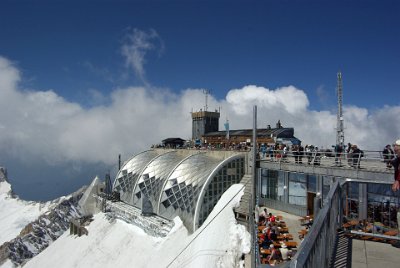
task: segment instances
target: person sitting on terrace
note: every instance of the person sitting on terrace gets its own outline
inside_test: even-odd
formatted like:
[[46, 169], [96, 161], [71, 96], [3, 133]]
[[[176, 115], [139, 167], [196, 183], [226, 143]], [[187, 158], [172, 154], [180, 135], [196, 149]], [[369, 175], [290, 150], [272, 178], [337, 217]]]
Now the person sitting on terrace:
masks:
[[262, 212], [260, 213], [259, 218], [259, 222], [261, 222], [266, 221], [264, 220], [268, 217], [267, 208], [264, 208]]
[[367, 221], [368, 220], [362, 220], [361, 223], [359, 230], [361, 230], [361, 231], [369, 233], [373, 231], [373, 225], [372, 223]]
[[273, 215], [271, 214], [273, 213], [269, 213], [268, 221], [273, 222], [277, 221], [276, 220], [276, 217]]
[[306, 220], [301, 225], [306, 227], [308, 229], [312, 226], [313, 222], [313, 219], [312, 218], [307, 216]]
[[269, 234], [268, 236], [269, 240], [273, 241], [277, 241], [277, 235], [273, 229], [272, 229]]
[[283, 261], [286, 261], [290, 259], [290, 254], [289, 254], [290, 252], [287, 247], [285, 243], [282, 243], [280, 250], [281, 256]]
[[278, 235], [280, 235], [280, 232], [277, 224], [276, 223], [272, 223], [272, 230], [274, 230], [274, 232]]
[[267, 235], [268, 236], [271, 230], [271, 224], [269, 224], [271, 223], [267, 224], [266, 228], [263, 229], [262, 232], [263, 233]]
[[270, 240], [266, 234], [262, 234], [260, 238], [260, 247], [261, 247], [265, 249], [267, 249], [271, 244], [272, 243], [274, 242]]
[[276, 250], [273, 244], [270, 245], [271, 254], [269, 256], [268, 260], [270, 265], [275, 265], [280, 258], [278, 251]]

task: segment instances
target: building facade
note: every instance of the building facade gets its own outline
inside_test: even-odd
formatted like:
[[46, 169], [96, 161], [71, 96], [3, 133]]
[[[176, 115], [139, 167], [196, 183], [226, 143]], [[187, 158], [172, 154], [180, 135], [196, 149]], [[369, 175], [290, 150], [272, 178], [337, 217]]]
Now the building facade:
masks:
[[[191, 233], [202, 225], [222, 195], [231, 185], [239, 183], [245, 172], [245, 153], [231, 153], [184, 150], [172, 150], [158, 149], [142, 152], [134, 156], [123, 165], [117, 175], [113, 185], [113, 191], [118, 192], [122, 201], [143, 210], [143, 201], [150, 202], [153, 213], [171, 220], [178, 216], [182, 219], [185, 226]], [[146, 213], [148, 213], [148, 208], [146, 204]]]

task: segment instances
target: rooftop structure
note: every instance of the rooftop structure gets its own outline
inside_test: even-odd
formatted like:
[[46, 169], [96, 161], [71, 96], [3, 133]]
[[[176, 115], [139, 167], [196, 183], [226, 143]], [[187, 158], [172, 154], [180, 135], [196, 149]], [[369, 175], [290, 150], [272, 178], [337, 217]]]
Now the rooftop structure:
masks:
[[113, 191], [118, 192], [122, 201], [143, 210], [144, 201], [150, 202], [153, 213], [171, 220], [177, 216], [181, 218], [190, 233], [200, 227], [224, 192], [233, 184], [238, 183], [245, 173], [245, 154], [238, 152], [209, 152], [189, 150], [171, 150], [157, 149], [142, 152], [134, 156], [123, 164], [115, 179], [113, 186]]
[[[285, 128], [278, 124], [276, 128], [269, 127], [261, 129], [257, 129], [257, 143], [260, 144], [264, 143], [265, 144], [273, 145], [277, 143], [288, 144], [299, 144], [302, 142], [294, 136], [294, 128]], [[227, 131], [216, 131], [207, 133], [203, 136], [204, 140], [207, 144], [216, 145], [236, 145], [242, 143], [246, 143], [250, 144], [251, 138], [252, 140], [253, 130], [251, 129], [240, 129], [238, 130], [229, 130], [229, 141], [227, 138]]]
[[200, 111], [191, 113], [192, 117], [192, 140], [198, 140], [202, 138], [205, 134], [211, 132], [218, 131], [220, 114], [217, 110], [215, 112], [205, 111], [200, 110]]

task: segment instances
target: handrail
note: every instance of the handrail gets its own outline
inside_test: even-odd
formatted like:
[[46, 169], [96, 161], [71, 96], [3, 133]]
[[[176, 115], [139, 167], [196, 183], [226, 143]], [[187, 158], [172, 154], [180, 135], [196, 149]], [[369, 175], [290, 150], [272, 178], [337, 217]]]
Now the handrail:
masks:
[[283, 152], [283, 150], [274, 150], [272, 151], [267, 151], [264, 155], [263, 151], [259, 153], [259, 161], [264, 162], [292, 163], [300, 165], [320, 166], [327, 167], [338, 167], [351, 168], [355, 170], [365, 169], [366, 170], [371, 170], [388, 173], [394, 173], [393, 169], [387, 167], [387, 161], [381, 151], [366, 150], [361, 153], [354, 154], [345, 152], [336, 154], [335, 152], [322, 150], [306, 152], [308, 151], [289, 151]]
[[337, 180], [329, 192], [325, 205], [320, 211], [315, 219], [311, 229], [301, 244], [297, 253], [291, 260], [290, 267], [295, 268], [312, 267], [329, 267], [329, 263], [333, 254], [334, 244], [337, 234], [337, 230], [342, 224], [341, 186]]

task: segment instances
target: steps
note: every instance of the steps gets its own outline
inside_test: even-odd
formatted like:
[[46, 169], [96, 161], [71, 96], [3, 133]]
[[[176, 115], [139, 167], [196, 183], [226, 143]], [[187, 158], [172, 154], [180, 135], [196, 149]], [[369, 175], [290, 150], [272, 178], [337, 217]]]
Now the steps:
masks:
[[352, 239], [346, 236], [344, 231], [343, 230], [339, 230], [337, 234], [336, 240], [335, 242], [334, 253], [331, 260], [330, 267], [333, 268], [344, 268], [351, 267], [352, 251]]
[[240, 182], [240, 183], [244, 185], [245, 187], [243, 196], [241, 198], [239, 207], [234, 208], [235, 216], [235, 218], [239, 221], [237, 222], [247, 223], [251, 215], [250, 210], [250, 205], [252, 201], [252, 178], [253, 180], [252, 175], [245, 174]]
[[[146, 216], [143, 215], [141, 210], [128, 204], [121, 202], [115, 202], [107, 201], [105, 205], [106, 211], [106, 215], [110, 217], [110, 219], [120, 219], [124, 221], [135, 225], [141, 228], [149, 235], [156, 237], [164, 237], [168, 234], [175, 224], [174, 221], [172, 221], [156, 215]], [[104, 199], [100, 196], [94, 195], [94, 197], [102, 203]]]

